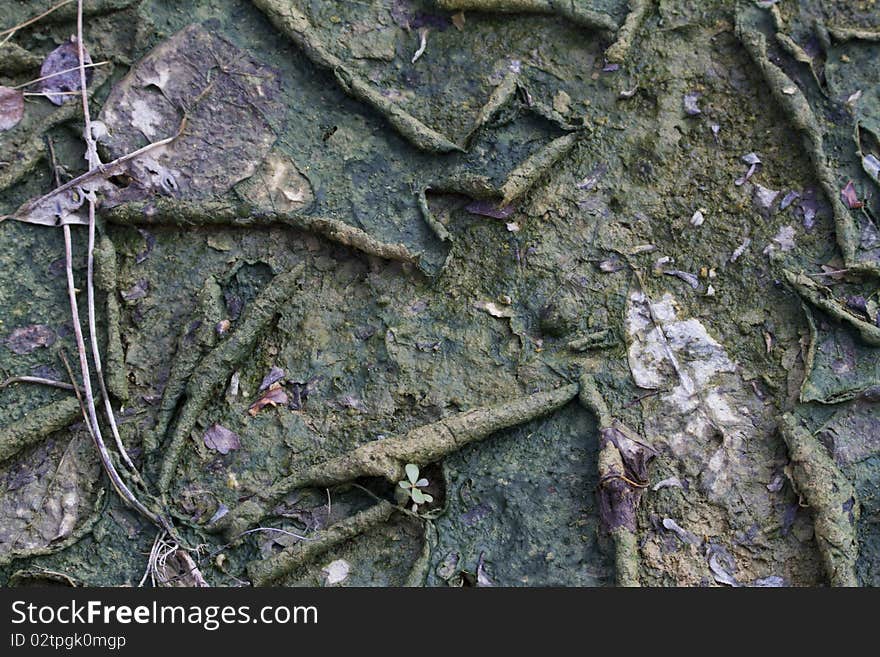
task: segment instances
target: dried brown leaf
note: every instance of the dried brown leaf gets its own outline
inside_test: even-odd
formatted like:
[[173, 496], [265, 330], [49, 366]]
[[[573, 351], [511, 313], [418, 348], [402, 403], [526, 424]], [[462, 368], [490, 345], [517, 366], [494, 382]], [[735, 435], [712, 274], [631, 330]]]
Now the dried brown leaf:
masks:
[[215, 422], [206, 432], [204, 436], [204, 442], [207, 447], [220, 453], [225, 455], [232, 451], [240, 449], [241, 445], [239, 436], [235, 433], [219, 424]]
[[258, 412], [267, 406], [273, 406], [288, 404], [288, 396], [278, 383], [271, 386], [256, 402], [249, 407], [248, 412], [251, 416], [256, 416]]

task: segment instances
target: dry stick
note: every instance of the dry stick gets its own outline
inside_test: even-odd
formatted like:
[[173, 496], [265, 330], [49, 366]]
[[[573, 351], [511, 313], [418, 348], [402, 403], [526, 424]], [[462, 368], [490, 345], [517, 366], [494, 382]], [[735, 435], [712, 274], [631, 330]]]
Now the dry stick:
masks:
[[[94, 255], [96, 226], [95, 209], [95, 196], [92, 190], [87, 196], [89, 208], [89, 217], [87, 263], [87, 307], [91, 349], [96, 372], [95, 373], [103, 399], [105, 411], [116, 446], [126, 465], [133, 472], [137, 471], [128, 454], [120, 435], [105, 381], [100, 353], [96, 323], [94, 283]], [[87, 147], [87, 158], [90, 171], [101, 168], [102, 164], [97, 152], [96, 145], [92, 132], [88, 95], [81, 93], [84, 118], [84, 136]], [[83, 0], [78, 0], [77, 23], [77, 41], [81, 90], [86, 90], [85, 57], [83, 39], [83, 29], [82, 12]]]
[[26, 383], [42, 385], [68, 390], [74, 390], [74, 386], [72, 384], [47, 378], [32, 376], [14, 376], [6, 379], [0, 383], [0, 389], [2, 389], [16, 383]]
[[852, 484], [837, 466], [822, 443], [791, 414], [786, 414], [780, 418], [779, 428], [789, 452], [791, 478], [799, 494], [812, 509], [816, 542], [831, 585], [835, 586], [854, 587], [859, 585], [856, 569], [859, 551], [857, 528], [860, 511], [857, 492]]
[[[15, 89], [19, 89], [62, 75], [79, 70], [79, 67], [74, 67], [34, 79], [10, 88]], [[110, 63], [108, 59], [100, 62], [85, 64], [85, 68], [97, 67]], [[74, 93], [78, 95], [79, 91], [73, 92], [55, 92], [46, 95], [56, 95], [68, 93]]]
[[90, 379], [86, 348], [80, 323], [72, 263], [72, 244], [70, 227], [66, 224], [62, 226], [64, 237], [68, 294], [83, 383], [84, 405], [86, 424], [95, 443], [103, 466], [114, 487], [124, 500], [157, 525], [166, 526], [168, 522], [145, 507], [134, 495], [120, 477], [113, 464], [100, 431]]
[[3, 46], [17, 31], [26, 27], [36, 22], [60, 8], [72, 2], [74, 0], [63, 0], [63, 1], [47, 10], [41, 14], [13, 27], [0, 32], [0, 36], [6, 35], [6, 38], [0, 41], [0, 46]]

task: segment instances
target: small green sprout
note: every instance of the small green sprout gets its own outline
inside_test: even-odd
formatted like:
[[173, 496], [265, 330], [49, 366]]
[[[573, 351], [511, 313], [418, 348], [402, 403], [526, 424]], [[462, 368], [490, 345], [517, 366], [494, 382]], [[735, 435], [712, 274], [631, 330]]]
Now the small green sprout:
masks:
[[425, 493], [422, 489], [427, 487], [430, 484], [426, 478], [419, 478], [419, 467], [415, 464], [407, 464], [405, 468], [407, 479], [399, 482], [399, 492], [405, 502], [412, 501], [412, 512], [417, 513], [419, 505], [429, 503], [433, 501], [433, 497], [429, 494]]

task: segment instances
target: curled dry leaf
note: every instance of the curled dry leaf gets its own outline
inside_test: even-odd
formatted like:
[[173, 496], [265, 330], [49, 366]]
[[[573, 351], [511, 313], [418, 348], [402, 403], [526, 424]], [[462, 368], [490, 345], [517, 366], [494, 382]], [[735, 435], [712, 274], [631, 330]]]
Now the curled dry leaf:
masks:
[[863, 207], [863, 202], [859, 200], [859, 198], [854, 185], [852, 181], [849, 181], [845, 187], [841, 191], [841, 198], [849, 209], [857, 209]]
[[[52, 103], [59, 106], [71, 100], [75, 99], [76, 95], [69, 93], [80, 91], [81, 83], [79, 67], [78, 44], [74, 36], [70, 41], [61, 45], [48, 54], [42, 65], [39, 76], [44, 79], [40, 83], [40, 88]], [[90, 82], [93, 73], [90, 68], [86, 70], [86, 85]], [[87, 52], [84, 52], [84, 64], [91, 64], [92, 60]]]
[[264, 377], [258, 390], [261, 392], [269, 388], [273, 384], [285, 377], [285, 371], [277, 366], [273, 366], [268, 374]]
[[0, 132], [7, 131], [15, 127], [21, 121], [24, 111], [24, 97], [21, 91], [0, 85]]
[[240, 449], [241, 445], [239, 436], [235, 433], [219, 424], [215, 423], [206, 431], [204, 438], [204, 442], [207, 447], [220, 453], [225, 455], [232, 451]]
[[258, 412], [267, 406], [274, 406], [287, 404], [289, 400], [287, 394], [278, 383], [271, 385], [267, 391], [255, 402], [249, 407], [248, 412], [251, 416], [256, 416]]

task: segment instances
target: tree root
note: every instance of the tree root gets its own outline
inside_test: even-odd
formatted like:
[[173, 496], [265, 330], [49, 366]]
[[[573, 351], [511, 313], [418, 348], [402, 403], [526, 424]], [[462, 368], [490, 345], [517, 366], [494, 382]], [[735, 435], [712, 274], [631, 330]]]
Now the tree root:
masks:
[[29, 51], [14, 43], [9, 42], [0, 47], [0, 74], [6, 75], [31, 71], [39, 70], [43, 62], [43, 58], [33, 54]]
[[880, 29], [867, 29], [844, 27], [826, 26], [828, 33], [836, 40], [842, 42], [852, 40], [860, 40], [872, 42], [880, 42]]
[[856, 527], [860, 510], [854, 487], [840, 471], [822, 444], [789, 413], [781, 417], [780, 430], [789, 451], [790, 463], [789, 475], [797, 491], [813, 510], [814, 532], [831, 586], [859, 586], [855, 568], [859, 550], [856, 535]]
[[352, 70], [326, 47], [306, 16], [290, 2], [283, 0], [253, 0], [253, 4], [266, 15], [276, 28], [289, 37], [315, 65], [329, 70], [346, 93], [368, 105], [385, 117], [389, 124], [416, 147], [429, 152], [443, 153], [464, 150], [445, 136], [427, 126], [384, 96], [367, 80]]
[[449, 11], [460, 11], [464, 10], [488, 12], [515, 13], [557, 14], [580, 26], [611, 34], [617, 31], [618, 27], [612, 17], [607, 14], [586, 8], [583, 3], [572, 0], [437, 0], [437, 5], [442, 9]]
[[30, 412], [21, 419], [0, 428], [0, 462], [7, 460], [23, 449], [40, 441], [50, 434], [64, 429], [81, 418], [81, 411], [79, 403], [76, 397], [68, 397], [59, 401], [37, 409]]
[[424, 466], [458, 450], [468, 444], [485, 438], [495, 432], [542, 416], [563, 406], [577, 395], [578, 384], [570, 384], [548, 392], [537, 393], [493, 406], [476, 408], [412, 430], [404, 435], [370, 442], [346, 454], [309, 468], [305, 472], [290, 475], [241, 504], [214, 523], [208, 530], [223, 531], [228, 540], [232, 540], [267, 514], [278, 500], [295, 489], [309, 487], [328, 487], [363, 477], [382, 477], [395, 484], [405, 478], [405, 464], [414, 463]]
[[840, 321], [847, 323], [857, 330], [862, 340], [867, 344], [873, 346], [880, 346], [880, 327], [876, 326], [870, 322], [860, 319], [845, 309], [844, 305], [835, 299], [830, 289], [817, 283], [805, 275], [784, 270], [784, 274], [787, 281], [800, 297], [827, 313], [832, 317]]
[[362, 230], [337, 219], [305, 215], [296, 213], [268, 212], [245, 203], [232, 203], [219, 201], [201, 202], [175, 201], [164, 199], [157, 199], [152, 201], [125, 203], [104, 211], [103, 216], [109, 223], [128, 226], [152, 226], [159, 225], [182, 226], [222, 226], [239, 227], [262, 226], [282, 226], [315, 233], [335, 242], [373, 256], [418, 265], [419, 256], [410, 252], [403, 244], [392, 244], [381, 242]]
[[195, 426], [198, 417], [210, 400], [215, 390], [226, 381], [229, 372], [252, 353], [257, 341], [275, 317], [280, 306], [296, 293], [304, 265], [298, 265], [292, 271], [276, 275], [246, 311], [234, 333], [224, 342], [207, 354], [191, 377], [186, 388], [186, 400], [179, 413], [176, 425], [165, 451], [159, 474], [158, 487], [163, 496], [168, 491], [186, 440]]
[[581, 375], [579, 399], [583, 406], [594, 413], [600, 425], [600, 450], [598, 458], [599, 484], [598, 496], [600, 521], [614, 540], [616, 582], [618, 586], [639, 587], [639, 558], [636, 514], [642, 493], [647, 484], [647, 463], [653, 455], [653, 450], [639, 439], [632, 431], [612, 417], [592, 376], [585, 373]]
[[784, 72], [768, 58], [766, 37], [763, 33], [748, 25], [745, 12], [740, 10], [736, 17], [736, 35], [763, 76], [776, 102], [789, 118], [793, 127], [803, 135], [807, 152], [813, 165], [816, 176], [832, 208], [834, 218], [836, 237], [847, 268], [880, 276], [880, 266], [858, 260], [856, 255], [860, 240], [858, 226], [849, 211], [840, 198], [835, 176], [826, 158], [823, 143], [823, 131], [805, 96]]
[[396, 509], [389, 502], [381, 501], [368, 509], [336, 523], [326, 529], [322, 530], [268, 558], [252, 562], [246, 567], [253, 586], [265, 586], [282, 577], [297, 567], [305, 564], [321, 554], [387, 520]]
[[632, 47], [636, 34], [640, 29], [652, 4], [652, 0], [629, 0], [629, 12], [623, 24], [617, 33], [615, 42], [606, 50], [605, 57], [608, 62], [615, 63], [623, 63]]
[[105, 376], [108, 391], [116, 398], [124, 401], [128, 399], [128, 379], [126, 375], [124, 352], [122, 345], [120, 326], [121, 317], [117, 293], [117, 260], [115, 247], [109, 237], [103, 234], [94, 253], [95, 261], [95, 277], [96, 287], [105, 295], [105, 308], [107, 328], [107, 342], [106, 353], [107, 369]]
[[177, 348], [168, 379], [165, 385], [153, 429], [144, 437], [144, 449], [148, 454], [155, 451], [166, 434], [173, 416], [186, 389], [187, 383], [206, 351], [215, 347], [217, 340], [216, 324], [222, 319], [222, 289], [213, 277], [209, 277], [199, 292], [197, 298], [197, 316], [185, 325], [178, 340]]
[[538, 151], [530, 156], [512, 171], [500, 190], [502, 199], [500, 205], [508, 205], [518, 199], [539, 179], [545, 174], [573, 147], [577, 138], [577, 134], [569, 134], [554, 139]]

